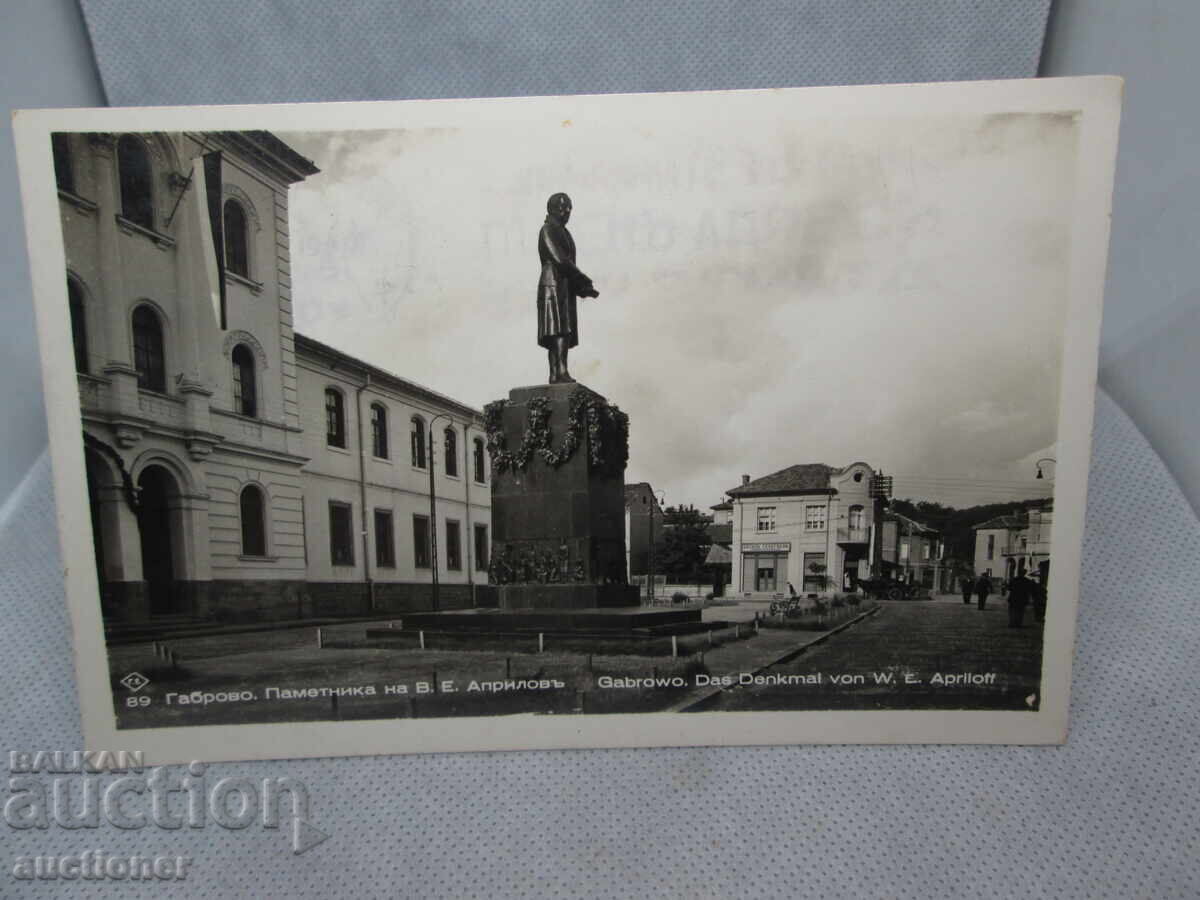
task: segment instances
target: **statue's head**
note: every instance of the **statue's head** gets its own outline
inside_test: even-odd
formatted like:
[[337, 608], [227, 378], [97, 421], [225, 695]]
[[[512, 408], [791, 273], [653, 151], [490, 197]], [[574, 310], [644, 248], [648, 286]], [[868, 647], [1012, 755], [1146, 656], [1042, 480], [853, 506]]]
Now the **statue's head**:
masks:
[[558, 192], [550, 196], [547, 202], [547, 213], [559, 220], [564, 224], [568, 222], [572, 209], [572, 203], [568, 195], [562, 192]]

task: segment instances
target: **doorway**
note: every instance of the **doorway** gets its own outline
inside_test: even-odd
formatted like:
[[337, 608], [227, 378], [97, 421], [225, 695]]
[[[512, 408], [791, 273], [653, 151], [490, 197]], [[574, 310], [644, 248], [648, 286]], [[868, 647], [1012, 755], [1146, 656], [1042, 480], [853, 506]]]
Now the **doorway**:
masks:
[[163, 467], [152, 464], [144, 470], [138, 480], [139, 495], [138, 522], [141, 546], [143, 574], [146, 586], [150, 615], [166, 615], [175, 611], [175, 588], [177, 573], [174, 549], [176, 525], [172, 508], [178, 504], [179, 492], [175, 478]]

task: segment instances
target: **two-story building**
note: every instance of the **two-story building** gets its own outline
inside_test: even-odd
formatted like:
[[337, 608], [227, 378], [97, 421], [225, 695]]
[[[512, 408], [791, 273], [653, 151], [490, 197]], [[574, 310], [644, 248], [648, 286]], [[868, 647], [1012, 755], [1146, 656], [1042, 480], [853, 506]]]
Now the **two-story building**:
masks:
[[66, 256], [65, 278], [75, 356], [80, 396], [87, 477], [103, 611], [107, 621], [142, 621], [154, 617], [264, 620], [428, 606], [436, 563], [444, 605], [468, 605], [473, 582], [486, 579], [490, 497], [480, 412], [294, 333], [288, 209], [289, 186], [318, 173], [316, 166], [268, 131], [153, 134], [54, 134], [52, 143]]
[[1020, 573], [1038, 577], [1043, 585], [1047, 583], [1051, 554], [1050, 542], [1053, 516], [1053, 501], [1048, 500], [1016, 513], [998, 516], [975, 527], [974, 567], [976, 574], [987, 574], [994, 578], [1010, 579]]
[[739, 595], [765, 598], [789, 592], [789, 585], [799, 593], [825, 593], [852, 589], [857, 580], [869, 577], [875, 524], [870, 489], [872, 468], [862, 461], [840, 468], [819, 464], [794, 465], [758, 479], [743, 476], [742, 484], [726, 492], [732, 505], [732, 584]]
[[933, 528], [894, 511], [889, 511], [885, 513], [882, 529], [881, 552], [881, 574], [886, 577], [905, 581], [939, 591], [949, 590], [943, 569], [944, 543], [940, 534]]

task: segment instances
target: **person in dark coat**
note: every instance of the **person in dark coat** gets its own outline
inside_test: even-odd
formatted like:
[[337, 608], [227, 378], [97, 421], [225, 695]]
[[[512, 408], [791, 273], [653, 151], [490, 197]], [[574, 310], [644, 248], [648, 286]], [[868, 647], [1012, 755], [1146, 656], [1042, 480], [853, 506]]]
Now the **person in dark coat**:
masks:
[[1046, 586], [1042, 580], [1039, 578], [1031, 581], [1031, 598], [1034, 609], [1035, 620], [1040, 623], [1044, 622], [1045, 616], [1047, 592]]
[[1025, 611], [1031, 599], [1033, 584], [1022, 572], [1010, 580], [1007, 599], [1009, 615], [1009, 628], [1022, 628]]
[[986, 573], [980, 575], [975, 585], [975, 593], [977, 597], [978, 610], [985, 610], [988, 596], [993, 592], [992, 584]]
[[974, 589], [974, 581], [973, 577], [963, 577], [960, 584], [964, 604], [970, 604]]
[[538, 343], [548, 351], [551, 384], [574, 382], [567, 369], [568, 350], [578, 344], [577, 297], [599, 297], [598, 293], [589, 277], [576, 266], [576, 249], [574, 241], [566, 226], [572, 211], [571, 199], [564, 193], [555, 193], [548, 199], [546, 220], [539, 234], [538, 249], [541, 268], [537, 294], [538, 322]]

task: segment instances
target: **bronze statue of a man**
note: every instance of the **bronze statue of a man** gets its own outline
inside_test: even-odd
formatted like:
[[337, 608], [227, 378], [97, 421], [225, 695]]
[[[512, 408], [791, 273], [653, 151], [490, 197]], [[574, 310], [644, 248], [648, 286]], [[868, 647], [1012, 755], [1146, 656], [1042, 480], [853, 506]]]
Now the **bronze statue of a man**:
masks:
[[573, 239], [566, 227], [572, 210], [571, 199], [562, 192], [551, 195], [547, 202], [547, 216], [539, 234], [538, 247], [541, 269], [537, 295], [538, 315], [538, 344], [549, 351], [549, 383], [573, 383], [567, 365], [569, 348], [578, 345], [577, 297], [598, 297], [598, 293], [589, 277], [579, 270], [575, 263], [576, 251]]

